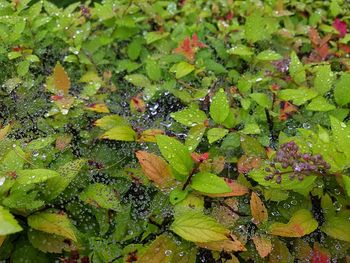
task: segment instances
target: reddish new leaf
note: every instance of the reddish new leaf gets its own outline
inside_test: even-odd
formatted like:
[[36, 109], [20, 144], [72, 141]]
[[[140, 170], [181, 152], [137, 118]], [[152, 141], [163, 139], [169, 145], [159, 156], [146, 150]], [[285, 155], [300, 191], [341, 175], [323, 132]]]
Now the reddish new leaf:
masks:
[[328, 252], [323, 249], [322, 250], [316, 242], [314, 245], [312, 256], [312, 263], [330, 263], [331, 261], [331, 259]]
[[194, 59], [195, 54], [198, 48], [202, 48], [207, 46], [203, 43], [198, 41], [198, 37], [197, 34], [193, 34], [192, 39], [188, 37], [185, 38], [182, 43], [180, 43], [179, 47], [178, 47], [174, 50], [175, 52], [176, 53], [184, 55], [189, 61], [193, 61]]
[[279, 118], [281, 121], [285, 121], [286, 120], [294, 113], [298, 111], [298, 108], [289, 102], [285, 101], [282, 101], [280, 104], [280, 113]]
[[336, 18], [333, 23], [333, 27], [339, 32], [339, 37], [342, 38], [346, 35], [347, 31], [347, 26], [346, 22], [343, 21], [338, 18]]

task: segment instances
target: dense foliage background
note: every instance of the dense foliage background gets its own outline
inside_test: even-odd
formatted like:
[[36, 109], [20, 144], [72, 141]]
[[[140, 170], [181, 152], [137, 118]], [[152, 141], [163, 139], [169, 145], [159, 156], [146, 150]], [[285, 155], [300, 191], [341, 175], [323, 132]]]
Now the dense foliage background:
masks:
[[350, 35], [348, 31], [350, 13], [348, 1], [282, 1], [181, 0], [175, 1], [141, 0], [110, 0], [80, 3], [20, 0], [0, 0], [0, 261], [12, 262], [282, 262], [349, 262], [350, 234], [350, 138], [349, 115], [350, 89]]

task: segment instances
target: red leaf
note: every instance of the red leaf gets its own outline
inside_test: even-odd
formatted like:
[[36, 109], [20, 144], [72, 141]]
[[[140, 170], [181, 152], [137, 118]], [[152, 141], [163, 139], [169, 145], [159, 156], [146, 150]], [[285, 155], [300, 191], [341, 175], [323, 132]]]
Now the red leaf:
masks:
[[174, 50], [175, 52], [176, 53], [184, 55], [189, 61], [193, 61], [194, 59], [195, 53], [197, 50], [197, 48], [202, 48], [207, 46], [203, 43], [198, 41], [198, 37], [197, 34], [193, 34], [192, 38], [186, 37], [180, 45]]
[[322, 250], [317, 243], [315, 243], [312, 255], [312, 263], [327, 263], [331, 262], [331, 260], [327, 252], [327, 251]]
[[201, 154], [195, 153], [191, 153], [191, 156], [194, 162], [195, 161], [197, 163], [201, 163], [209, 158], [209, 153], [208, 152]]
[[311, 42], [314, 46], [318, 46], [321, 40], [318, 32], [315, 28], [310, 28], [309, 33], [309, 37]]
[[297, 112], [298, 108], [289, 102], [285, 101], [282, 101], [280, 105], [280, 114], [279, 119], [282, 121], [284, 121], [288, 119], [293, 113]]
[[347, 31], [347, 24], [343, 21], [338, 18], [336, 18], [333, 23], [333, 27], [339, 32], [339, 37], [342, 38], [346, 35]]

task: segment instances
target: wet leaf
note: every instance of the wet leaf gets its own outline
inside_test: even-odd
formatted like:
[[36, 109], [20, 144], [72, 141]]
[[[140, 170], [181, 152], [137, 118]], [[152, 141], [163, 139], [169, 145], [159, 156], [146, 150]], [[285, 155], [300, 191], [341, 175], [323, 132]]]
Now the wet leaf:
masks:
[[186, 126], [187, 126], [191, 127], [196, 125], [197, 124], [203, 124], [204, 122], [207, 118], [206, 113], [198, 109], [193, 107], [190, 107], [185, 109], [171, 114], [170, 116], [176, 120], [178, 122]]
[[224, 227], [216, 222], [213, 218], [197, 212], [186, 212], [175, 218], [175, 219], [170, 228], [174, 232], [186, 240], [194, 242], [208, 242], [228, 240], [229, 231]]
[[109, 116], [104, 116], [103, 118], [96, 120], [94, 124], [98, 127], [104, 130], [108, 130], [117, 126], [128, 126], [129, 124], [126, 120], [118, 115], [107, 115]]
[[107, 131], [103, 134], [101, 136], [102, 139], [107, 139], [121, 141], [135, 141], [136, 139], [136, 133], [131, 127], [127, 126], [117, 126]]
[[350, 73], [343, 73], [338, 81], [336, 82], [334, 92], [334, 97], [337, 104], [341, 106], [348, 104], [350, 101]]
[[102, 103], [96, 103], [89, 105], [87, 108], [88, 110], [100, 113], [110, 113], [110, 112], [106, 104]]
[[349, 229], [350, 229], [350, 223], [348, 219], [349, 218], [341, 217], [339, 217], [335, 216], [327, 218], [326, 222], [321, 226], [321, 230], [328, 235], [336, 239], [342, 240], [348, 242], [350, 242], [350, 232], [348, 231], [343, 231]]
[[226, 193], [214, 194], [207, 194], [208, 196], [215, 197], [225, 197], [238, 196], [242, 196], [248, 193], [249, 193], [249, 189], [245, 186], [241, 184], [235, 180], [230, 179], [226, 178], [223, 178], [226, 183], [231, 189], [231, 191]]
[[258, 235], [255, 235], [252, 239], [257, 250], [260, 256], [260, 257], [264, 258], [269, 255], [272, 250], [272, 244], [271, 240], [266, 237]]
[[42, 212], [36, 213], [28, 217], [28, 225], [34, 229], [49, 233], [55, 234], [72, 240], [77, 241], [76, 233], [74, 227], [72, 223], [69, 219], [66, 214], [62, 214], [57, 212], [44, 211]]
[[66, 237], [53, 234], [43, 232], [32, 229], [28, 231], [28, 238], [32, 245], [36, 248], [45, 253], [62, 253], [62, 251], [69, 251], [74, 250], [74, 246], [70, 245], [65, 242], [65, 238]]
[[300, 61], [296, 53], [293, 51], [291, 54], [291, 61], [289, 71], [291, 76], [298, 85], [299, 83], [299, 85], [305, 82], [306, 78], [306, 75], [304, 67]]
[[223, 178], [220, 177], [214, 174], [206, 172], [201, 172], [196, 174], [192, 177], [191, 186], [194, 189], [201, 192], [211, 194], [218, 194], [227, 193], [231, 192], [231, 188], [227, 185]]
[[223, 89], [220, 89], [214, 96], [210, 105], [210, 115], [216, 123], [220, 124], [223, 123], [229, 114], [230, 109], [228, 99]]
[[149, 153], [144, 151], [140, 151], [136, 152], [136, 154], [137, 159], [138, 159], [143, 171], [148, 178], [155, 183], [155, 185], [161, 188], [166, 188], [171, 182], [173, 180], [171, 174], [170, 168], [168, 164], [161, 158], [154, 154]]
[[191, 171], [193, 166], [193, 162], [189, 152], [186, 147], [177, 140], [164, 135], [157, 135], [156, 138], [158, 147], [160, 151], [164, 157], [170, 164], [175, 170], [181, 174], [188, 175]]
[[227, 129], [221, 128], [211, 128], [213, 129], [209, 129], [207, 133], [207, 137], [209, 142], [209, 144], [211, 144], [221, 139], [227, 135], [229, 131]]
[[121, 207], [120, 202], [118, 197], [118, 193], [113, 190], [110, 186], [100, 183], [96, 183], [86, 187], [84, 191], [79, 195], [80, 199], [86, 203], [96, 207], [98, 208], [102, 208], [109, 209], [116, 211], [120, 211]]
[[195, 70], [195, 67], [191, 64], [188, 63], [184, 61], [183, 61], [179, 63], [174, 65], [170, 68], [170, 72], [176, 73], [175, 74], [176, 78], [179, 79], [184, 77], [191, 73], [191, 72]]
[[258, 225], [267, 221], [268, 219], [268, 213], [266, 208], [264, 204], [258, 195], [254, 192], [252, 192], [250, 202], [250, 210], [251, 208], [252, 219], [254, 224]]
[[59, 173], [55, 171], [46, 169], [33, 169], [29, 170], [20, 170], [16, 172], [17, 175], [16, 184], [25, 185], [34, 184], [44, 182], [51, 178], [53, 178], [59, 176]]
[[301, 209], [296, 212], [291, 218], [287, 224], [281, 223], [274, 223], [270, 226], [269, 233], [273, 235], [276, 235], [286, 237], [301, 237], [305, 235], [309, 234], [314, 231], [318, 227], [318, 223], [312, 216], [311, 212], [307, 210], [303, 209]]
[[63, 67], [60, 63], [57, 63], [53, 71], [52, 79], [53, 83], [53, 88], [56, 92], [55, 93], [59, 95], [67, 96], [71, 86], [71, 82], [69, 77], [67, 73]]
[[197, 242], [196, 245], [203, 248], [216, 251], [236, 252], [239, 251], [246, 251], [246, 249], [244, 245], [238, 240], [237, 240], [235, 236], [231, 235], [230, 234], [230, 238], [226, 240], [210, 242], [202, 243], [204, 242]]
[[177, 247], [176, 243], [168, 236], [164, 234], [162, 234], [155, 239], [146, 250], [140, 257], [137, 261], [137, 262], [142, 263], [162, 263], [169, 262], [173, 258], [176, 253]]
[[[1, 221], [0, 228], [0, 236], [4, 236], [18, 232], [22, 231], [22, 227], [19, 224], [15, 218], [8, 210], [1, 206], [0, 207], [0, 223]], [[0, 246], [1, 248], [1, 243]]]

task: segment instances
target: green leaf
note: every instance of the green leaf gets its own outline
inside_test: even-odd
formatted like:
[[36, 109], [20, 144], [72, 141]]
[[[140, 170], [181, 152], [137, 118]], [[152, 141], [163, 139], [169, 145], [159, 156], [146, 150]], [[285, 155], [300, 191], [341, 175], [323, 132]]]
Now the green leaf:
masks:
[[84, 191], [79, 196], [81, 200], [88, 204], [90, 204], [98, 208], [103, 208], [112, 210], [116, 211], [120, 211], [121, 207], [120, 202], [116, 195], [117, 193], [113, 191], [113, 189], [109, 186], [100, 183], [96, 183], [86, 187]]
[[207, 117], [205, 113], [197, 108], [193, 107], [190, 107], [183, 110], [173, 113], [172, 113], [169, 115], [173, 118], [178, 122], [186, 126], [187, 126], [191, 127], [196, 125], [197, 124], [203, 124]]
[[246, 123], [243, 130], [241, 130], [242, 133], [247, 134], [260, 134], [261, 132], [259, 125], [255, 123]]
[[232, 192], [232, 190], [226, 183], [223, 178], [220, 177], [214, 174], [206, 172], [201, 172], [194, 175], [191, 180], [191, 187], [196, 190], [204, 193], [213, 194], [220, 194], [225, 193]]
[[350, 177], [346, 175], [342, 175], [343, 183], [347, 194], [350, 198]]
[[28, 217], [28, 225], [34, 229], [42, 231], [48, 233], [50, 233], [65, 237], [74, 241], [78, 241], [75, 233], [75, 229], [73, 225], [69, 219], [66, 214], [63, 214], [58, 212], [54, 212], [44, 211], [45, 212], [40, 212], [32, 215]]
[[262, 17], [256, 9], [256, 12], [254, 12], [246, 18], [246, 22], [244, 26], [245, 34], [247, 40], [252, 43], [263, 40], [266, 40], [270, 38], [272, 33], [277, 30], [278, 26], [278, 24], [274, 18]]
[[206, 129], [205, 125], [201, 124], [198, 124], [198, 125], [191, 127], [187, 135], [185, 142], [185, 144], [190, 152], [191, 152], [195, 151], [201, 141], [206, 130]]
[[27, 150], [33, 151], [34, 150], [39, 150], [48, 146], [54, 142], [55, 140], [56, 139], [52, 136], [48, 136], [48, 137], [39, 138], [30, 142], [27, 146]]
[[159, 64], [153, 59], [147, 59], [146, 62], [146, 69], [147, 75], [151, 80], [155, 81], [159, 81], [161, 78], [161, 72], [162, 74]]
[[140, 38], [134, 38], [130, 44], [128, 45], [127, 52], [128, 55], [131, 60], [136, 60], [139, 56], [141, 51], [142, 45], [142, 39]]
[[132, 75], [127, 75], [124, 77], [125, 79], [126, 80], [132, 84], [137, 87], [145, 88], [149, 88], [151, 85], [151, 83], [147, 77], [141, 74], [130, 74]]
[[293, 101], [294, 104], [298, 106], [299, 106], [306, 103], [307, 101], [317, 97], [318, 93], [315, 90], [303, 87], [301, 87], [297, 89], [285, 89], [278, 92], [278, 97], [283, 100], [288, 101]]
[[165, 158], [175, 170], [179, 173], [184, 175], [188, 175], [191, 171], [193, 167], [193, 162], [187, 147], [182, 144], [177, 140], [164, 135], [157, 135], [156, 138], [159, 149], [162, 154]]
[[268, 95], [264, 93], [253, 93], [249, 95], [257, 104], [265, 108], [266, 108], [270, 109], [272, 106], [272, 101]]
[[215, 219], [197, 212], [187, 212], [179, 215], [175, 220], [171, 226], [170, 229], [178, 235], [186, 240], [194, 242], [208, 242], [226, 240], [228, 239], [227, 236], [230, 231], [215, 221]]
[[307, 110], [314, 111], [330, 111], [335, 109], [336, 108], [335, 105], [331, 104], [323, 97], [317, 96], [319, 97], [314, 98], [306, 107]]
[[94, 124], [98, 127], [104, 130], [108, 130], [117, 126], [127, 126], [130, 124], [126, 120], [118, 115], [107, 115], [109, 116], [104, 116], [103, 118], [96, 120]]
[[[3, 236], [15, 233], [23, 230], [22, 229], [22, 228], [18, 223], [12, 214], [7, 210], [4, 207], [0, 206], [0, 223], [1, 221], [0, 228], [0, 236]], [[1, 243], [0, 245], [1, 247]]]
[[129, 126], [117, 126], [107, 131], [101, 135], [102, 140], [103, 139], [107, 139], [121, 141], [135, 141], [136, 139], [136, 132]]
[[241, 135], [240, 139], [240, 143], [244, 153], [248, 156], [257, 156], [265, 158], [266, 157], [266, 153], [264, 148], [261, 144], [257, 139], [250, 136], [245, 135]]
[[53, 178], [59, 176], [59, 173], [55, 171], [46, 169], [33, 169], [29, 170], [20, 170], [16, 172], [17, 175], [16, 184], [26, 185], [39, 183], [44, 182], [51, 178]]
[[270, 61], [279, 60], [283, 58], [281, 55], [272, 50], [266, 50], [259, 53], [256, 58], [257, 60], [266, 61]]
[[334, 91], [334, 97], [337, 104], [341, 106], [348, 104], [350, 101], [350, 73], [343, 73], [340, 78], [336, 83]]
[[176, 78], [179, 79], [191, 73], [191, 72], [195, 70], [195, 67], [191, 64], [188, 63], [184, 61], [182, 61], [172, 66], [169, 71], [176, 74]]
[[61, 192], [65, 190], [66, 188], [71, 182], [78, 174], [82, 167], [86, 164], [86, 160], [84, 159], [79, 159], [72, 161], [65, 164], [58, 169], [58, 173], [61, 175], [47, 180], [45, 188], [43, 192], [46, 200], [51, 200], [58, 196]]
[[188, 193], [188, 192], [186, 189], [185, 191], [178, 189], [174, 189], [170, 194], [169, 199], [171, 204], [174, 205], [175, 205], [183, 200], [187, 197]]
[[340, 121], [336, 118], [332, 116], [330, 116], [331, 127], [334, 141], [335, 142], [335, 146], [338, 150], [339, 151], [344, 153], [347, 157], [348, 158], [350, 158], [350, 139], [349, 141], [350, 135], [350, 127], [349, 127], [344, 123]]
[[332, 84], [334, 79], [334, 75], [331, 70], [331, 66], [329, 65], [320, 65], [315, 68], [316, 72], [316, 76], [314, 80], [314, 89], [321, 95], [325, 94], [327, 92], [332, 88]]
[[316, 230], [318, 226], [318, 222], [314, 219], [311, 212], [305, 209], [301, 209], [296, 212], [291, 218], [287, 224], [281, 223], [274, 223], [270, 226], [269, 231], [270, 234], [275, 235], [286, 237], [301, 237], [305, 235], [309, 234]]
[[17, 65], [17, 72], [19, 76], [23, 76], [27, 74], [29, 70], [30, 62], [26, 60], [22, 61]]
[[337, 217], [333, 216], [335, 217], [327, 218], [326, 222], [322, 225], [321, 230], [328, 235], [336, 239], [342, 240], [348, 242], [350, 242], [350, 231], [348, 231], [350, 228], [350, 222], [348, 218], [349, 217]]
[[297, 84], [301, 84], [305, 82], [306, 80], [306, 75], [304, 67], [300, 61], [296, 53], [293, 51], [291, 54], [291, 62], [289, 68], [290, 75], [291, 75], [293, 79]]
[[214, 96], [210, 105], [210, 114], [214, 121], [219, 124], [223, 123], [228, 116], [230, 111], [229, 102], [226, 94], [224, 90], [224, 89], [221, 88]]
[[209, 143], [210, 144], [211, 144], [216, 141], [221, 139], [227, 135], [229, 131], [227, 129], [221, 128], [213, 128], [209, 130], [208, 131], [207, 136]]
[[234, 46], [227, 51], [228, 55], [229, 54], [241, 56], [250, 56], [254, 54], [249, 47], [242, 45], [238, 45]]
[[62, 253], [62, 251], [70, 251], [72, 250], [71, 245], [66, 243], [65, 241], [65, 237], [47, 233], [39, 231], [32, 229], [31, 228], [28, 232], [28, 238], [30, 242], [33, 246], [34, 247], [45, 253]]
[[317, 177], [317, 176], [312, 175], [306, 176], [303, 180], [303, 181], [294, 180], [290, 180], [289, 178], [289, 174], [283, 174], [282, 177], [282, 181], [279, 185], [273, 180], [266, 181], [265, 178], [268, 174], [269, 173], [264, 170], [264, 166], [263, 168], [251, 171], [249, 174], [250, 177], [261, 185], [264, 186], [275, 189], [286, 190], [290, 190], [306, 195], [309, 193], [314, 186], [315, 181]]
[[146, 43], [149, 44], [150, 44], [159, 40], [167, 37], [170, 34], [167, 32], [162, 32], [156, 31], [154, 32], [148, 32], [145, 37]]

